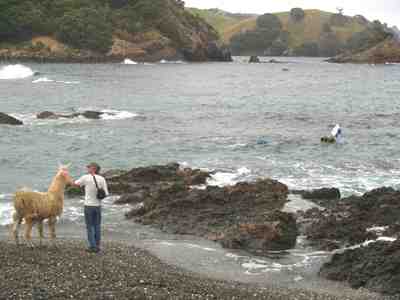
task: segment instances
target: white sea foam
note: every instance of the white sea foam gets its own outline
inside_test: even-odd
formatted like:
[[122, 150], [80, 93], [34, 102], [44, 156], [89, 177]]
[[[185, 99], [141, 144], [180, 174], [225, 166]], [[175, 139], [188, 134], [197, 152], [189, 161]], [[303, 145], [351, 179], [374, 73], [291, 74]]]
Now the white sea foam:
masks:
[[213, 248], [205, 247], [203, 247], [199, 245], [187, 243], [185, 245], [190, 248], [199, 249], [210, 252], [216, 252], [217, 250]]
[[163, 64], [181, 64], [186, 63], [180, 60], [176, 61], [171, 61], [163, 59], [158, 63]]
[[387, 226], [375, 226], [377, 227], [372, 227], [365, 230], [368, 232], [377, 232], [375, 233], [380, 234], [385, 231], [390, 227]]
[[32, 83], [36, 83], [49, 82], [54, 82], [54, 80], [49, 79], [46, 77], [41, 77], [37, 79], [32, 81]]
[[117, 120], [128, 119], [133, 118], [138, 116], [137, 114], [127, 111], [109, 110], [101, 110], [102, 113], [103, 111], [103, 115], [101, 115], [101, 118], [104, 120]]
[[299, 195], [289, 194], [288, 198], [289, 202], [287, 202], [282, 210], [285, 212], [291, 213], [295, 213], [300, 210], [305, 211], [309, 209], [316, 208], [317, 208], [321, 210], [325, 209], [315, 204], [310, 201], [305, 200]]
[[363, 243], [348, 247], [347, 247], [333, 251], [333, 253], [341, 253], [346, 250], [351, 250], [356, 249], [361, 247], [365, 247], [373, 243], [375, 243], [380, 241], [389, 242], [393, 242], [397, 240], [397, 238], [391, 237], [384, 237], [382, 236], [375, 240], [368, 240], [363, 242]]
[[207, 184], [211, 186], [218, 186], [220, 187], [234, 185], [248, 175], [251, 174], [251, 170], [245, 167], [242, 167], [238, 169], [236, 173], [221, 172], [217, 172], [217, 173], [211, 175], [211, 178], [207, 180]]
[[0, 225], [4, 226], [12, 223], [12, 214], [14, 210], [12, 202], [0, 202]]
[[33, 76], [34, 72], [30, 68], [23, 65], [17, 64], [15, 65], [9, 65], [5, 66], [0, 69], [0, 79], [5, 79], [3, 80], [12, 79], [21, 79]]
[[70, 84], [78, 84], [81, 82], [77, 81], [70, 81], [56, 80], [50, 79], [46, 77], [41, 77], [37, 79], [32, 81], [32, 83], [36, 84], [37, 83], [53, 83]]
[[0, 194], [0, 200], [10, 198], [12, 197], [12, 194]]
[[129, 65], [137, 65], [138, 63], [130, 59], [126, 58], [122, 63], [122, 64]]
[[256, 262], [249, 262], [247, 263], [243, 263], [242, 266], [243, 268], [251, 270], [258, 269], [264, 269], [268, 268], [268, 265], [255, 263]]

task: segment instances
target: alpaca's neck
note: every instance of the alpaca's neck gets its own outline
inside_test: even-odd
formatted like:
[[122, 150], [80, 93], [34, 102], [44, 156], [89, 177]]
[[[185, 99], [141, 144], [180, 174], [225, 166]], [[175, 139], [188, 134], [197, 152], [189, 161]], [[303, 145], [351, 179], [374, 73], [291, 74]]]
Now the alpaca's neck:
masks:
[[65, 187], [66, 185], [64, 180], [56, 176], [53, 180], [48, 190], [48, 192], [54, 193], [60, 195], [64, 196]]

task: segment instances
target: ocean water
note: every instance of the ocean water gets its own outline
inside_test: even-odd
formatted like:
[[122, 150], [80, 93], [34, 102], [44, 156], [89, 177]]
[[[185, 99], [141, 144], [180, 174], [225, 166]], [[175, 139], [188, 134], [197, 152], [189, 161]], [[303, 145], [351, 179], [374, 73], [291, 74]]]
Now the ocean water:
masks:
[[[88, 161], [98, 161], [104, 169], [139, 167], [176, 161], [188, 166], [217, 171], [209, 184], [224, 185], [243, 180], [252, 180], [258, 177], [271, 177], [284, 183], [293, 189], [310, 189], [322, 187], [339, 187], [344, 195], [357, 194], [382, 186], [400, 187], [400, 65], [343, 65], [327, 63], [320, 59], [287, 58], [283, 64], [247, 64], [244, 59], [238, 58], [232, 63], [189, 63], [164, 61], [153, 64], [143, 64], [127, 61], [117, 64], [27, 64], [16, 66], [0, 65], [0, 110], [23, 120], [26, 124], [20, 127], [0, 126], [0, 224], [10, 223], [12, 193], [22, 186], [44, 191], [57, 170], [58, 163], [72, 163], [71, 172], [75, 177], [82, 175]], [[36, 120], [35, 114], [42, 111], [70, 112], [89, 109], [107, 112], [101, 120], [74, 119], [48, 120]], [[334, 124], [341, 124], [345, 143], [338, 145], [320, 145], [320, 137], [329, 134]], [[81, 223], [81, 199], [71, 199], [66, 205], [64, 220]], [[114, 207], [111, 200], [105, 209], [107, 222], [118, 224], [122, 218], [123, 210]], [[253, 259], [241, 263], [249, 270], [260, 270], [265, 263]]]

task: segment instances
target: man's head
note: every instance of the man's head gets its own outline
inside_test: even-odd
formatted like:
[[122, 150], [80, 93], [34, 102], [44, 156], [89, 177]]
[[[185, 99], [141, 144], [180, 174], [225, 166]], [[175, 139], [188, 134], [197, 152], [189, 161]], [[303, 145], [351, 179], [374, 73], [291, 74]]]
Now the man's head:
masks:
[[100, 164], [98, 164], [94, 162], [91, 163], [87, 165], [88, 173], [93, 174], [99, 174], [99, 173], [101, 169], [99, 165]]

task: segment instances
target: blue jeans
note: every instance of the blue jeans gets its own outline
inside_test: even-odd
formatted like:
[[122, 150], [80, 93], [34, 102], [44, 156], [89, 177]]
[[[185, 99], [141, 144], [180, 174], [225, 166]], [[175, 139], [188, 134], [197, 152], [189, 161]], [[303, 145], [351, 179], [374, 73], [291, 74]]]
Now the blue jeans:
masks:
[[90, 248], [97, 249], [100, 247], [101, 235], [101, 207], [99, 206], [85, 206], [84, 209], [85, 221], [87, 230], [87, 234], [89, 245]]

